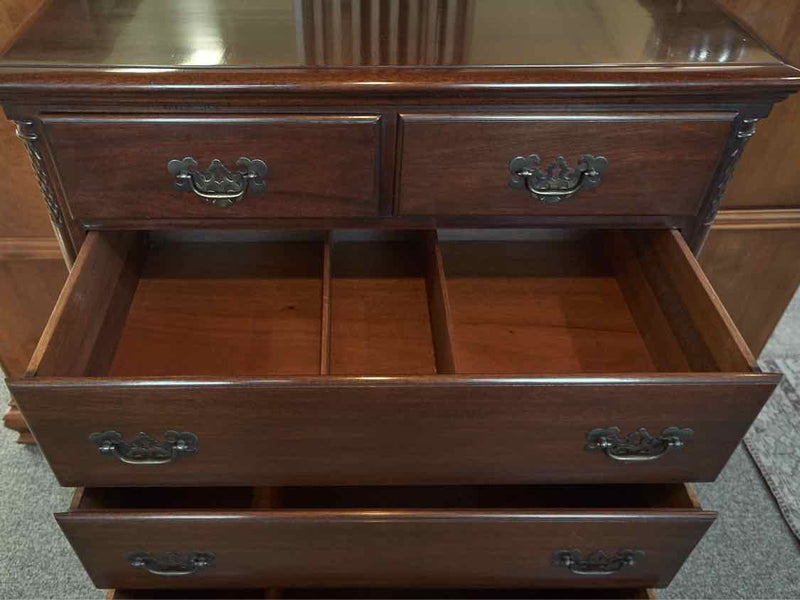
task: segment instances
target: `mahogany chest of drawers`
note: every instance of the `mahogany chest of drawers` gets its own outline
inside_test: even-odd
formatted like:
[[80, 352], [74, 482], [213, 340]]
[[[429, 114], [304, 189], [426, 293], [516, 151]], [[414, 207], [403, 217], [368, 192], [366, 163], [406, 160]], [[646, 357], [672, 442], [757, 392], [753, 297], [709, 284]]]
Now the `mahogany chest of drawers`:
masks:
[[124, 589], [275, 588], [629, 588], [667, 585], [714, 519], [683, 482], [714, 480], [779, 380], [761, 372], [694, 258], [755, 123], [800, 85], [800, 76], [709, 1], [528, 2], [521, 0], [191, 2], [54, 0], [30, 23], [0, 61], [0, 97], [27, 148], [72, 271], [25, 376], [8, 384], [60, 484], [79, 487], [72, 506], [56, 518], [97, 586]]

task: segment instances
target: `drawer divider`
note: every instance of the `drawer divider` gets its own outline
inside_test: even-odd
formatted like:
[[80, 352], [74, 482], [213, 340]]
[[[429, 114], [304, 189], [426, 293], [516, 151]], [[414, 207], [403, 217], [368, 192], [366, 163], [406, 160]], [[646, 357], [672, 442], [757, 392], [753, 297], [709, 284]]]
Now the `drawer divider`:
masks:
[[455, 374], [456, 370], [452, 339], [453, 331], [452, 320], [442, 257], [436, 230], [426, 232], [426, 281], [430, 318], [437, 374]]
[[321, 308], [320, 362], [320, 375], [330, 375], [331, 329], [331, 236], [328, 232], [325, 237], [323, 248], [322, 281]]

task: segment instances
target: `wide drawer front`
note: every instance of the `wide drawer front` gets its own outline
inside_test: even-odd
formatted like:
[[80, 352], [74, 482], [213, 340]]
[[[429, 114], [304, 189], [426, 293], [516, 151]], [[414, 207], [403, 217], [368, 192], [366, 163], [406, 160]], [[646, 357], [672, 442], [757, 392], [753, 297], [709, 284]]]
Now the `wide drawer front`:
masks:
[[472, 115], [424, 114], [401, 114], [402, 146], [397, 199], [398, 212], [403, 215], [662, 215], [687, 216], [696, 214], [730, 132], [732, 113], [668, 113], [652, 114], [592, 113], [504, 115], [487, 113]]
[[707, 480], [715, 478], [778, 381], [778, 375], [760, 373], [679, 235], [670, 231], [614, 233], [552, 239], [552, 230], [545, 239], [525, 240], [522, 231], [504, 241], [437, 240], [435, 234], [398, 241], [337, 240], [251, 243], [168, 243], [134, 234], [94, 233], [88, 238], [25, 377], [10, 386], [48, 461], [63, 485], [333, 485], [648, 482]]
[[263, 117], [137, 117], [43, 116], [44, 132], [53, 153], [70, 210], [77, 221], [90, 223], [111, 219], [222, 219], [288, 217], [368, 217], [377, 215], [379, 116], [282, 115]]
[[78, 496], [70, 511], [56, 517], [93, 581], [100, 588], [295, 586], [387, 586], [410, 587], [465, 586], [607, 587], [666, 586], [714, 519], [714, 514], [702, 511], [684, 485], [663, 486], [557, 487], [281, 489], [259, 488], [219, 489], [88, 489]]

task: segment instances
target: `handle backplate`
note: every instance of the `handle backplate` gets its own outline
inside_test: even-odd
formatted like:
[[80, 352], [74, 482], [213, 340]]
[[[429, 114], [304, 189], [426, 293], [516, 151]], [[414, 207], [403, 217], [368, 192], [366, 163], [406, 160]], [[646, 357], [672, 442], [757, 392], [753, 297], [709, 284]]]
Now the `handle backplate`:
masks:
[[205, 171], [199, 170], [197, 161], [191, 157], [186, 157], [180, 160], [175, 159], [168, 162], [167, 169], [175, 180], [175, 189], [192, 192], [206, 203], [222, 208], [227, 208], [243, 199], [247, 192], [262, 192], [266, 190], [266, 178], [268, 167], [263, 160], [240, 157], [236, 164], [239, 170], [232, 172], [218, 159], [214, 159]]
[[158, 440], [143, 432], [139, 432], [130, 441], [125, 442], [122, 434], [116, 431], [93, 432], [88, 440], [97, 445], [99, 454], [113, 456], [121, 462], [132, 465], [160, 465], [175, 461], [179, 456], [196, 454], [198, 450], [198, 438], [196, 434], [189, 432], [182, 432], [171, 430], [165, 432], [163, 441]]
[[617, 573], [626, 567], [632, 567], [644, 558], [645, 554], [642, 550], [619, 549], [613, 556], [599, 550], [591, 553], [584, 557], [579, 550], [563, 550], [556, 552], [553, 556], [553, 566], [557, 567], [566, 568], [575, 575], [588, 576], [609, 576]]
[[685, 443], [694, 433], [692, 429], [672, 426], [663, 429], [660, 435], [652, 436], [645, 427], [630, 433], [623, 438], [619, 427], [596, 428], [586, 434], [586, 440], [585, 451], [602, 451], [610, 458], [618, 461], [629, 462], [639, 462], [655, 460], [660, 458], [669, 452], [683, 447]]
[[175, 553], [171, 552], [156, 556], [146, 552], [138, 552], [128, 555], [127, 560], [131, 567], [144, 569], [154, 575], [166, 577], [188, 576], [196, 573], [201, 570], [216, 567], [216, 557], [214, 553], [204, 552]]
[[581, 190], [596, 188], [601, 184], [601, 177], [608, 165], [608, 161], [605, 157], [586, 154], [581, 156], [575, 168], [571, 168], [563, 156], [559, 156], [544, 169], [539, 168], [542, 159], [536, 153], [525, 156], [517, 156], [511, 160], [508, 167], [511, 175], [509, 185], [514, 188], [527, 189], [531, 196], [546, 204], [556, 204], [564, 201]]

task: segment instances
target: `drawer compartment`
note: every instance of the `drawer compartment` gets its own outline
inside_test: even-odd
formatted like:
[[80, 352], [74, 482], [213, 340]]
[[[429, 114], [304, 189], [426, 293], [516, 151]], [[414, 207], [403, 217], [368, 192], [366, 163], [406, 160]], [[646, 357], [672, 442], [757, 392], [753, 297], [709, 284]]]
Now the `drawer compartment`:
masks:
[[[401, 160], [398, 176], [397, 206], [400, 215], [462, 215], [466, 216], [655, 215], [688, 216], [696, 214], [731, 129], [732, 113], [639, 113], [627, 114], [572, 113], [568, 114], [480, 114], [476, 115], [406, 114], [401, 116]], [[586, 180], [575, 194], [562, 198], [555, 196], [535, 196], [525, 188], [525, 178], [515, 176], [512, 188], [512, 159], [534, 155], [540, 157], [537, 165], [521, 161], [532, 171], [537, 168], [548, 182], [546, 168], [563, 155], [568, 167], [575, 168], [583, 155], [603, 157], [607, 165], [593, 184]], [[577, 179], [568, 179], [561, 187], [576, 188]], [[535, 189], [544, 183], [532, 176], [528, 180]]]
[[[70, 511], [55, 516], [96, 586], [103, 588], [294, 586], [353, 586], [448, 587], [455, 581], [466, 587], [613, 587], [666, 586], [715, 518], [715, 514], [703, 511], [685, 485], [635, 486], [525, 486], [381, 488], [90, 488], [78, 491]], [[190, 554], [200, 559], [199, 564], [187, 562]], [[166, 553], [178, 554], [170, 562]]]
[[[231, 219], [289, 217], [373, 217], [377, 215], [379, 116], [286, 115], [235, 117], [103, 117], [50, 115], [42, 119], [44, 131], [58, 167], [60, 180], [72, 215], [83, 224], [122, 219]], [[184, 189], [176, 189], [176, 175], [168, 170], [169, 161], [180, 161], [189, 156], [198, 164], [190, 169], [224, 182], [224, 171], [211, 172], [210, 165], [217, 158], [230, 173], [250, 171], [236, 164], [241, 157], [265, 162], [265, 171], [249, 182], [241, 199], [220, 199], [242, 189], [242, 182], [235, 179], [217, 187], [195, 179], [185, 182]], [[192, 187], [213, 198], [201, 198]]]
[[668, 231], [453, 230], [437, 232], [333, 232], [326, 234], [168, 233], [90, 232], [24, 378], [9, 385], [60, 483], [71, 486], [194, 485], [369, 485], [677, 482], [714, 479], [778, 382], [779, 375], [761, 373], [678, 232]]

